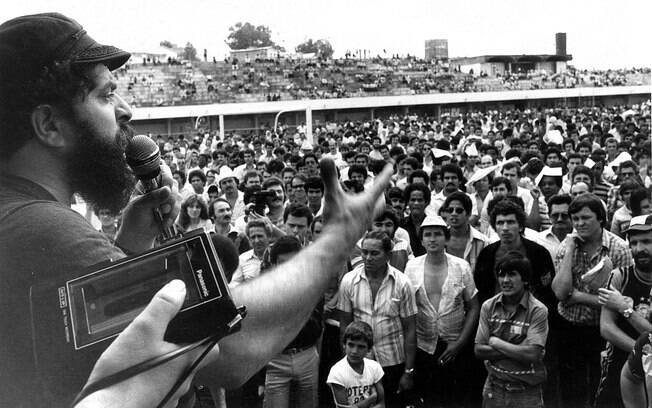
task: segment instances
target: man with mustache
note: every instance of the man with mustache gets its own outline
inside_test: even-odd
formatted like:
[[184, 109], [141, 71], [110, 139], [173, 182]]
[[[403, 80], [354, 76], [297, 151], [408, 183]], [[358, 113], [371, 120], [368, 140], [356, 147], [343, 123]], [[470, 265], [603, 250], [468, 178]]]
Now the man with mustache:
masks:
[[[597, 196], [590, 193], [575, 197], [570, 205], [569, 211], [575, 232], [568, 235], [561, 243], [555, 257], [556, 274], [552, 283], [552, 288], [559, 302], [558, 306], [560, 329], [566, 334], [559, 339], [559, 352], [561, 395], [565, 404], [580, 405], [593, 401], [593, 395], [597, 389], [600, 371], [600, 358], [603, 342], [600, 336], [600, 313], [601, 305], [598, 298], [598, 288], [606, 283], [603, 273], [594, 269], [611, 269], [608, 263], [618, 268], [628, 268], [633, 265], [631, 251], [623, 240], [605, 229], [607, 215], [603, 204]], [[596, 273], [590, 275], [586, 274], [591, 271]], [[600, 261], [604, 266], [600, 268]]]
[[[97, 44], [76, 21], [56, 12], [18, 17], [0, 24], [0, 213], [0, 309], [0, 407], [37, 407], [70, 406], [73, 396], [81, 389], [45, 389], [34, 362], [29, 295], [31, 285], [57, 277], [61, 277], [111, 259], [115, 260], [152, 248], [160, 231], [152, 210], [161, 209], [164, 226], [170, 226], [179, 211], [179, 201], [168, 168], [164, 167], [162, 187], [127, 202], [134, 185], [133, 177], [126, 165], [124, 150], [128, 137], [127, 125], [131, 118], [131, 109], [116, 92], [116, 81], [111, 72], [124, 64], [131, 55], [115, 47]], [[326, 225], [320, 239], [278, 269], [238, 286], [231, 293], [235, 303], [248, 306], [247, 320], [241, 331], [221, 340], [219, 347], [212, 350], [199, 373], [203, 383], [212, 387], [232, 387], [241, 384], [287, 345], [301, 328], [340, 264], [345, 262], [347, 249], [352, 247], [369, 225], [377, 199], [389, 182], [391, 167], [387, 167], [365, 193], [349, 197], [340, 189], [333, 161], [325, 160], [320, 168], [325, 184], [324, 218]], [[154, 406], [202, 353], [198, 349], [181, 355], [173, 361], [90, 396], [106, 396], [116, 407]], [[157, 318], [174, 315], [185, 295], [176, 283], [171, 289], [182, 296], [156, 302], [176, 307], [171, 313], [145, 316], [129, 327], [158, 326], [146, 336], [112, 344], [123, 351], [100, 361], [95, 372], [110, 374], [166, 353], [182, 350], [179, 345], [163, 341], [164, 329]], [[114, 245], [87, 221], [69, 207], [74, 192], [80, 192], [90, 204], [112, 210], [123, 210], [123, 220]], [[61, 366], [62, 373], [86, 377], [89, 373], [71, 371], [69, 367]], [[191, 382], [185, 381], [179, 393], [173, 394], [173, 400], [180, 398]], [[275, 293], [270, 297], [261, 297], [259, 293]], [[141, 397], [149, 397], [149, 403], [139, 402]]]
[[[439, 211], [448, 196], [457, 191], [462, 191], [460, 188], [463, 182], [463, 173], [461, 168], [455, 164], [450, 163], [442, 166], [441, 170], [442, 178], [444, 186], [443, 190], [438, 193], [433, 192], [429, 204], [426, 209], [426, 215], [439, 215]], [[476, 223], [479, 214], [476, 201], [469, 195], [472, 200], [472, 210], [469, 216], [471, 225]]]
[[597, 406], [612, 407], [623, 406], [619, 383], [621, 370], [638, 337], [644, 332], [652, 329], [652, 325], [649, 321], [650, 313], [650, 292], [652, 288], [652, 216], [644, 215], [632, 218], [629, 228], [625, 232], [634, 260], [634, 265], [627, 268], [619, 268], [612, 271], [611, 285], [607, 288], [599, 288], [599, 302], [602, 306], [600, 321], [600, 331], [603, 338], [607, 340], [607, 345], [604, 353], [606, 357], [606, 364], [602, 364], [601, 379], [596, 398]]

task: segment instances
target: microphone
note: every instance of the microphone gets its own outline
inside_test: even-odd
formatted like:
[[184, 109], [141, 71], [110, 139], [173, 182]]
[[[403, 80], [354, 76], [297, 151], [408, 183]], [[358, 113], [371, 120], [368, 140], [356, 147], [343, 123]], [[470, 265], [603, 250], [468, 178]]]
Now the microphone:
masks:
[[[136, 135], [129, 141], [125, 150], [125, 154], [127, 163], [131, 168], [137, 179], [141, 182], [145, 193], [152, 191], [159, 188], [161, 158], [158, 146], [152, 139], [145, 135]], [[169, 239], [175, 235], [172, 230], [164, 227], [162, 214], [159, 209], [154, 209], [154, 217], [164, 238]]]

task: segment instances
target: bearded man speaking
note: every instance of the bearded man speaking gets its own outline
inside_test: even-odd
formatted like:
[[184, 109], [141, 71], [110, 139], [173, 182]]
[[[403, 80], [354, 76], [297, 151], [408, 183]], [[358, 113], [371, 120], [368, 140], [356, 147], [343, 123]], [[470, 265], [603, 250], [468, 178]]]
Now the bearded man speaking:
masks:
[[[168, 169], [162, 171], [161, 187], [128, 201], [134, 186], [134, 180], [125, 162], [124, 149], [129, 137], [130, 108], [116, 92], [116, 81], [111, 72], [126, 63], [130, 54], [115, 47], [98, 44], [76, 21], [60, 14], [48, 13], [14, 18], [0, 25], [0, 308], [0, 407], [67, 407], [78, 390], [56, 390], [58, 395], [43, 392], [33, 358], [29, 292], [34, 284], [82, 270], [87, 267], [151, 249], [160, 230], [153, 210], [159, 209], [164, 227], [171, 225], [179, 211], [179, 201]], [[279, 353], [297, 335], [352, 247], [370, 225], [376, 202], [389, 182], [393, 167], [389, 164], [375, 179], [375, 184], [359, 195], [345, 195], [338, 182], [334, 162], [326, 158], [320, 163], [324, 184], [324, 227], [321, 238], [278, 268], [231, 291], [234, 303], [247, 306], [248, 314], [240, 331], [222, 339], [206, 358], [207, 364], [196, 374], [210, 389], [237, 387]], [[72, 193], [80, 193], [91, 205], [116, 211], [123, 208], [123, 221], [114, 243], [70, 208]], [[112, 392], [124, 401], [120, 407], [142, 406], [132, 397], [145, 394], [161, 383], [159, 376], [150, 376], [156, 380], [143, 387], [143, 374], [132, 378], [135, 388], [133, 394]], [[126, 353], [112, 353], [128, 357], [134, 353], [157, 344], [156, 350], [179, 350], [180, 346], [162, 341], [154, 342], [136, 338]], [[137, 365], [140, 360], [107, 358], [98, 362], [105, 373]], [[188, 370], [200, 350], [194, 350], [176, 359], [179, 372]], [[177, 374], [167, 364], [154, 371], [174, 383]], [[122, 342], [113, 342], [114, 350], [129, 343], [127, 335]], [[61, 376], [67, 375], [71, 367], [61, 367]], [[167, 390], [160, 389], [159, 402]]]

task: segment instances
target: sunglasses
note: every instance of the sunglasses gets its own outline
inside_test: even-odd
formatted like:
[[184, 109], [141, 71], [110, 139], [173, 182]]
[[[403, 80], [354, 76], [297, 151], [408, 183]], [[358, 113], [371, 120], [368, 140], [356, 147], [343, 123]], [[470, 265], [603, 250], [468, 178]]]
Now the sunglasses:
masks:
[[446, 209], [446, 212], [453, 214], [461, 214], [465, 212], [466, 211], [462, 208], [457, 207], [451, 208], [450, 207]]

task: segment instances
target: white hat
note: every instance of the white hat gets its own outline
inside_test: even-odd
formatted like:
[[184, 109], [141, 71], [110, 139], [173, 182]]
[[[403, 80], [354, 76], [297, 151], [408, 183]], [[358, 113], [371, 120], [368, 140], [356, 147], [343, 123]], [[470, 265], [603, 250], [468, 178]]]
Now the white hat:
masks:
[[632, 160], [632, 158], [630, 154], [626, 152], [621, 152], [613, 161], [609, 163], [610, 168], [611, 167], [616, 167], [620, 166], [621, 163]]
[[426, 216], [420, 227], [422, 228], [427, 227], [432, 227], [437, 226], [441, 227], [448, 228], [448, 226], [442, 217], [438, 215], [433, 215], [429, 216]]
[[435, 158], [447, 157], [451, 158], [453, 157], [452, 155], [449, 151], [437, 148], [432, 148], [431, 150]]
[[476, 147], [475, 143], [469, 143], [465, 148], [464, 152], [465, 152], [467, 156], [477, 156], [480, 154], [479, 153]]
[[538, 186], [544, 176], [556, 177], [560, 177], [560, 179], [563, 175], [561, 167], [554, 167], [544, 166], [540, 173], [539, 173], [535, 179], [535, 185]]
[[472, 185], [476, 182], [481, 180], [489, 175], [493, 172], [498, 168], [498, 165], [495, 165], [480, 169], [478, 171], [474, 172], [472, 176], [469, 178], [468, 182], [471, 186]]
[[301, 146], [301, 150], [312, 150], [313, 148], [312, 144], [307, 140], [304, 140]]
[[216, 181], [218, 185], [224, 180], [228, 178], [232, 178], [236, 179], [236, 183], [238, 183], [238, 179], [232, 169], [227, 166], [223, 166], [220, 168], [220, 172], [218, 176]]

